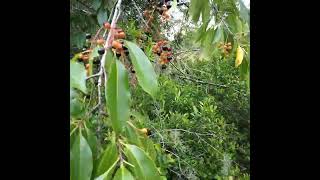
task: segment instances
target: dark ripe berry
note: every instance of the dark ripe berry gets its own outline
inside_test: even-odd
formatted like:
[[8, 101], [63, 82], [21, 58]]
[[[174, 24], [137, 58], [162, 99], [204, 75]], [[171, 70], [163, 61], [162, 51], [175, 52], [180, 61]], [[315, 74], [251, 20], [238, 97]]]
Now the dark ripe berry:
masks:
[[147, 131], [146, 135], [148, 136], [152, 135], [152, 133], [150, 129], [147, 129]]
[[161, 69], [166, 69], [167, 67], [164, 63], [161, 67]]
[[91, 34], [87, 33], [86, 35], [86, 39], [91, 39]]
[[100, 55], [103, 55], [105, 52], [105, 50], [106, 49], [102, 48], [98, 50], [98, 54]]
[[160, 56], [161, 54], [162, 53], [158, 52], [157, 55]]
[[167, 60], [170, 61], [172, 60], [172, 57], [167, 57]]
[[100, 60], [93, 60], [93, 64], [100, 64]]
[[127, 50], [124, 51], [124, 52], [127, 57], [129, 55], [129, 51]]
[[172, 48], [169, 48], [166, 50], [171, 51], [172, 51]]
[[135, 69], [134, 71], [132, 68], [131, 73], [135, 73]]
[[124, 46], [123, 45], [123, 50], [128, 50], [128, 48]]
[[116, 53], [116, 55], [118, 58], [122, 55], [120, 53]]
[[165, 46], [161, 48], [165, 51], [168, 51], [169, 48]]

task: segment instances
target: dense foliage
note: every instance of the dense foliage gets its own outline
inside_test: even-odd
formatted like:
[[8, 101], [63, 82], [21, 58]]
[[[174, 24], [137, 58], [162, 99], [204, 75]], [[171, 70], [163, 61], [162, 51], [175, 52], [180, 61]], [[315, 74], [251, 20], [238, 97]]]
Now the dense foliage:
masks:
[[[250, 88], [249, 84], [250, 64], [250, 13], [241, 0], [193, 0], [189, 1], [127, 0], [71, 0], [70, 49], [71, 58], [70, 65], [70, 180], [139, 179], [249, 179], [250, 165]], [[180, 18], [173, 17], [178, 13], [182, 14]], [[169, 41], [169, 36], [174, 38]]]

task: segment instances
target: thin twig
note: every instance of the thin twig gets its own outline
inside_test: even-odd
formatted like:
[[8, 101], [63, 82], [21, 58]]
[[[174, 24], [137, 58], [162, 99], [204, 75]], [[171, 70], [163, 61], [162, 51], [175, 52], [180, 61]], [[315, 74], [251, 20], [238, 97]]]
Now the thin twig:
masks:
[[[113, 15], [110, 31], [109, 31], [107, 39], [104, 47], [106, 50], [102, 57], [100, 65], [100, 69], [98, 74], [100, 75], [98, 81], [98, 103], [94, 108], [93, 110], [97, 108], [101, 105], [101, 98], [102, 100], [101, 94], [102, 80], [103, 76], [105, 76], [105, 80], [104, 83], [106, 83], [106, 79], [105, 64], [107, 49], [109, 49], [110, 48], [114, 37], [113, 36], [113, 32], [121, 12], [121, 4], [122, 0], [118, 0], [118, 1], [115, 7], [115, 11]], [[106, 85], [103, 86], [106, 88]]]
[[211, 85], [216, 86], [227, 88], [228, 86], [220, 84], [217, 84], [213, 83], [200, 80], [191, 78], [186, 76], [177, 76], [180, 78], [184, 79], [188, 79], [188, 80], [202, 84], [207, 84]]
[[92, 75], [86, 78], [86, 80], [96, 77], [100, 76], [102, 74], [98, 73], [93, 75]]
[[207, 136], [217, 136], [213, 133], [201, 133], [193, 132], [183, 129], [165, 129], [162, 131], [180, 131], [187, 132], [187, 133], [200, 135]]
[[147, 28], [148, 26], [148, 25], [144, 18], [143, 17], [138, 7], [135, 2], [135, 0], [131, 0], [133, 3], [138, 13], [140, 18], [146, 26]]

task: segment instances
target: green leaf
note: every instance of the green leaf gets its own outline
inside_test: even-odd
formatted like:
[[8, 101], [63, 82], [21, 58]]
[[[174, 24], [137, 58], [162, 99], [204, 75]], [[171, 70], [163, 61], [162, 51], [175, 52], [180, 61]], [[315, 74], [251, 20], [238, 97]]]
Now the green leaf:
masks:
[[207, 33], [206, 29], [209, 23], [208, 21], [207, 23], [205, 23], [197, 30], [195, 38], [195, 42], [199, 42], [203, 43], [203, 40], [204, 42], [206, 35], [207, 37]]
[[112, 179], [112, 175], [116, 167], [117, 161], [118, 163], [119, 158], [116, 159], [116, 160], [109, 169], [100, 176], [94, 179], [97, 180], [110, 180]]
[[98, 10], [101, 5], [102, 1], [103, 0], [93, 0], [92, 5], [92, 6], [94, 10]]
[[82, 116], [84, 112], [83, 106], [82, 105], [79, 101], [79, 100], [75, 98], [71, 100], [70, 101], [70, 113], [71, 117], [76, 118], [78, 118]]
[[116, 146], [114, 137], [113, 137], [110, 144], [108, 144], [108, 145], [103, 153], [102, 157], [97, 167], [96, 175], [95, 175], [96, 177], [101, 175], [105, 172], [112, 167], [113, 164], [117, 161], [118, 157], [118, 151]]
[[151, 95], [154, 99], [159, 89], [156, 74], [150, 61], [141, 49], [135, 44], [131, 42], [127, 41], [125, 41], [125, 43], [129, 51], [129, 55], [132, 61], [132, 63], [136, 72], [136, 75], [140, 85], [144, 91]]
[[134, 178], [131, 173], [131, 172], [126, 169], [122, 164], [121, 166], [117, 171], [113, 179], [114, 180], [134, 180]]
[[212, 42], [214, 44], [220, 41], [223, 41], [223, 28], [221, 25], [217, 27], [214, 38]]
[[191, 0], [190, 6], [190, 10], [189, 11], [191, 15], [191, 17], [193, 21], [194, 22], [196, 23], [199, 19], [202, 9], [202, 6], [203, 0]]
[[148, 138], [144, 138], [142, 141], [144, 149], [144, 150], [149, 156], [153, 161], [156, 161], [156, 157], [157, 155], [156, 151], [154, 147], [154, 144], [152, 140]]
[[129, 84], [128, 79], [128, 74], [124, 66], [120, 61], [117, 60], [111, 65], [109, 77], [107, 84], [106, 93], [106, 99], [108, 111], [110, 114], [113, 130], [118, 134], [122, 133], [123, 130], [126, 124], [126, 122], [129, 118], [130, 98]]
[[203, 51], [205, 56], [210, 57], [211, 53], [212, 54], [215, 47], [215, 46], [212, 45], [212, 43], [215, 37], [215, 33], [216, 34], [214, 29], [211, 29], [207, 31], [206, 36], [203, 43], [204, 49]]
[[88, 129], [86, 129], [86, 138], [91, 149], [92, 150], [93, 158], [94, 160], [97, 156], [98, 151], [97, 153], [98, 148], [97, 147], [98, 143], [99, 143], [97, 138], [94, 133], [93, 133]]
[[151, 159], [142, 149], [134, 145], [132, 145], [126, 144], [125, 153], [126, 156], [128, 157], [129, 163], [133, 164], [134, 166], [133, 170], [138, 180], [160, 180], [161, 178], [157, 169], [154, 162]]
[[128, 142], [131, 144], [138, 145], [136, 146], [140, 146], [142, 145], [140, 140], [139, 135], [136, 129], [135, 129], [130, 125], [128, 123], [126, 124], [125, 133], [125, 137], [126, 137]]
[[104, 22], [106, 22], [108, 19], [107, 11], [103, 8], [100, 8], [97, 15], [97, 20], [100, 26], [102, 26]]
[[106, 68], [107, 72], [110, 72], [110, 68], [112, 63], [113, 62], [117, 59], [114, 58], [114, 54], [112, 50], [110, 49], [108, 49], [104, 55], [106, 56], [105, 59], [106, 57], [105, 62], [105, 70]]
[[106, 8], [110, 11], [111, 11], [113, 7], [114, 7], [116, 2], [118, 1], [116, 0], [108, 0], [103, 2], [105, 3], [104, 8]]
[[211, 18], [210, 15], [210, 7], [209, 0], [202, 0], [202, 14], [201, 18], [202, 16], [202, 21], [203, 23], [208, 22], [209, 22], [210, 18]]
[[71, 150], [72, 156], [71, 163], [70, 161], [71, 167], [71, 175], [72, 179], [79, 180], [90, 180], [93, 167], [92, 154], [90, 147], [86, 140], [82, 135], [80, 132], [77, 138], [76, 138]]
[[71, 44], [72, 44], [79, 48], [82, 48], [85, 42], [85, 35], [87, 35], [83, 32], [78, 32], [74, 34], [71, 36]]
[[240, 66], [240, 79], [242, 80], [246, 80], [248, 78], [249, 66], [248, 62], [246, 58], [244, 58], [243, 61]]
[[80, 90], [84, 93], [86, 94], [87, 93], [86, 82], [86, 74], [85, 67], [81, 64], [76, 62], [70, 61], [70, 83], [71, 87], [76, 88]]
[[236, 16], [232, 14], [230, 14], [227, 18], [227, 22], [230, 29], [234, 34], [240, 32], [242, 32], [242, 23], [240, 19]]

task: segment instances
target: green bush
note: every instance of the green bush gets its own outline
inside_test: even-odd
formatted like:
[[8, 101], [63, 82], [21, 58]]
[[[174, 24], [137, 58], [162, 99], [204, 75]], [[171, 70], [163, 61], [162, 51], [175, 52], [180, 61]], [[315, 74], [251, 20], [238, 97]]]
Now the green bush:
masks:
[[249, 96], [245, 82], [240, 81], [232, 63], [229, 63], [224, 60], [209, 61], [186, 62], [195, 69], [200, 69], [204, 72], [206, 71], [211, 73], [201, 73], [193, 71], [187, 72], [190, 76], [199, 78], [208, 81], [226, 85], [227, 87], [218, 87], [206, 84], [198, 84], [194, 82], [184, 80], [177, 77], [178, 72], [172, 67], [169, 68], [165, 75], [163, 74], [159, 77], [160, 89], [160, 93], [157, 100], [154, 100], [145, 93], [138, 87], [134, 90], [133, 97], [133, 109], [142, 110], [147, 119], [143, 125], [152, 129], [153, 133], [152, 137], [154, 141], [160, 143], [175, 160], [173, 164], [169, 165], [169, 172], [172, 177], [181, 176], [182, 178], [195, 179], [199, 178], [204, 179], [215, 177], [231, 175], [237, 176], [249, 172], [249, 155], [249, 124], [250, 120], [249, 111]]

